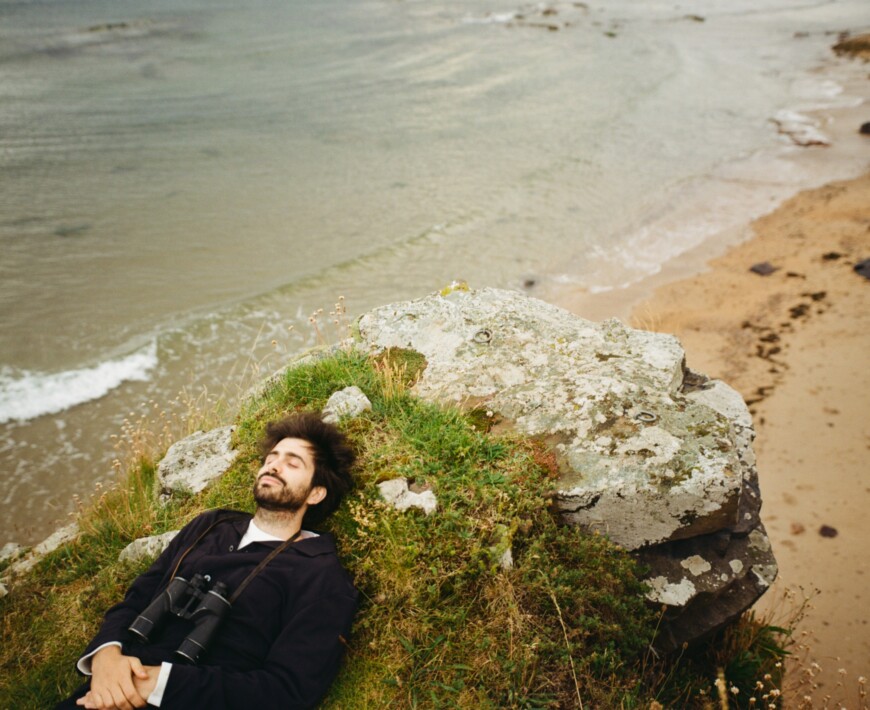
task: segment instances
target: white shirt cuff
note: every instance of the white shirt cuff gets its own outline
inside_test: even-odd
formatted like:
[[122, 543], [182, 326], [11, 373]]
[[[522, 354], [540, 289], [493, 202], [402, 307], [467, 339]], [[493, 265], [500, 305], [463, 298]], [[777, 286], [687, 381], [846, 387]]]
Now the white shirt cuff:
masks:
[[159, 707], [162, 702], [164, 692], [169, 679], [170, 672], [172, 668], [172, 664], [167, 662], [162, 662], [155, 688], [151, 693], [146, 700], [149, 705]]
[[107, 647], [112, 646], [122, 647], [122, 643], [113, 641], [103, 644], [87, 655], [79, 659], [76, 665], [77, 669], [82, 673], [86, 675], [92, 675], [92, 670], [91, 668], [93, 656], [101, 650]]

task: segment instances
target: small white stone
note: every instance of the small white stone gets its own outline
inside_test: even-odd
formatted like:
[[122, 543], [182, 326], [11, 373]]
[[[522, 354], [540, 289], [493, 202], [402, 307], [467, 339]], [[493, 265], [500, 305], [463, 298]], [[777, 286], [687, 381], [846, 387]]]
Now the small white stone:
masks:
[[429, 490], [418, 493], [409, 490], [407, 478], [398, 478], [382, 482], [378, 486], [382, 498], [398, 510], [403, 511], [413, 507], [423, 510], [426, 515], [433, 513], [437, 508], [437, 500], [433, 492]]
[[25, 548], [17, 543], [13, 542], [7, 542], [0, 550], [0, 563], [13, 559], [21, 554]]
[[501, 556], [499, 560], [499, 564], [501, 568], [505, 570], [509, 570], [513, 568], [514, 563], [512, 554], [512, 550], [509, 546]]
[[739, 574], [743, 570], [743, 566], [744, 566], [742, 561], [738, 559], [733, 559], [735, 560], [731, 560], [729, 564], [732, 570], [735, 574]]
[[119, 555], [119, 561], [126, 561], [135, 562], [147, 557], [155, 557], [161, 553], [178, 533], [179, 531], [175, 530], [158, 535], [141, 538], [135, 540], [126, 546]]
[[172, 445], [158, 466], [158, 477], [161, 489], [168, 493], [181, 489], [196, 493], [202, 491], [211, 481], [223, 475], [235, 459], [237, 454], [231, 447], [231, 435], [234, 427], [227, 426], [206, 432], [197, 432]]
[[372, 408], [371, 402], [358, 386], [349, 386], [332, 394], [323, 410], [323, 421], [329, 423], [337, 423], [342, 417], [355, 417]]

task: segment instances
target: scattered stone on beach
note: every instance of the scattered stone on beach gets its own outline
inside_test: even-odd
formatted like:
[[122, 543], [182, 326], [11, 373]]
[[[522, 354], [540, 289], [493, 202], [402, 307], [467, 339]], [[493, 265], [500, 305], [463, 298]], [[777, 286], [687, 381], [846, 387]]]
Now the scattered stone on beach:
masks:
[[773, 266], [770, 262], [764, 261], [766, 262], [760, 262], [752, 265], [749, 270], [754, 273], [763, 276], [767, 276], [772, 274], [779, 270], [779, 267]]
[[801, 523], [797, 522], [791, 524], [790, 531], [792, 535], [799, 535], [805, 532], [805, 526]]
[[838, 531], [836, 528], [826, 525], [822, 525], [819, 529], [819, 534], [823, 537], [832, 538], [838, 536]]
[[870, 135], [870, 121], [869, 121], [862, 124], [859, 129], [859, 133], [863, 135]]
[[705, 17], [695, 14], [689, 14], [684, 16], [684, 19], [700, 23], [705, 22]]
[[840, 253], [831, 251], [833, 252], [828, 252], [822, 255], [822, 259], [825, 261], [831, 261], [840, 259], [843, 255]]
[[796, 144], [803, 147], [818, 146], [830, 146], [831, 142], [829, 138], [817, 128], [817, 122], [808, 116], [790, 110], [781, 110], [770, 120], [778, 126], [779, 133], [788, 137]]
[[199, 431], [172, 445], [158, 466], [158, 480], [161, 491], [168, 494], [183, 490], [193, 493], [199, 493], [213, 480], [223, 475], [235, 459], [237, 452], [232, 449], [231, 438], [234, 427], [226, 426], [207, 432]]
[[846, 37], [833, 46], [833, 50], [837, 55], [863, 59], [866, 61], [870, 60], [870, 32], [852, 37]]
[[870, 258], [861, 261], [856, 264], [853, 268], [854, 271], [865, 278], [870, 280]]

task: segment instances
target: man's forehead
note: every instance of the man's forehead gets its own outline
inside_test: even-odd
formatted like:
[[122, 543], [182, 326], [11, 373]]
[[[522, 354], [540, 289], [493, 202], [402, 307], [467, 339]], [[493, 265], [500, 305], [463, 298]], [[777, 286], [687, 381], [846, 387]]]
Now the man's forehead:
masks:
[[272, 451], [284, 454], [289, 454], [298, 456], [307, 462], [311, 462], [313, 458], [313, 449], [310, 443], [304, 439], [294, 438], [286, 438], [281, 440], [273, 447]]

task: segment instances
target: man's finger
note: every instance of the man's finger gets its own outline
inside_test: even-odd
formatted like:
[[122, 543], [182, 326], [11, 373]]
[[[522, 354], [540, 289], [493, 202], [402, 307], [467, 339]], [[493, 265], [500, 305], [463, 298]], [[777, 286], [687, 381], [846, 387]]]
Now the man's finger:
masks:
[[119, 686], [112, 690], [112, 700], [114, 703], [114, 707], [120, 710], [133, 710], [133, 706], [129, 702], [125, 696], [122, 688]]
[[133, 683], [131, 678], [121, 685], [121, 689], [126, 699], [134, 708], [143, 707], [146, 705], [146, 699], [142, 697]]
[[148, 678], [148, 674], [145, 670], [139, 658], [132, 656], [130, 658], [130, 665], [131, 669], [136, 676], [143, 680]]

